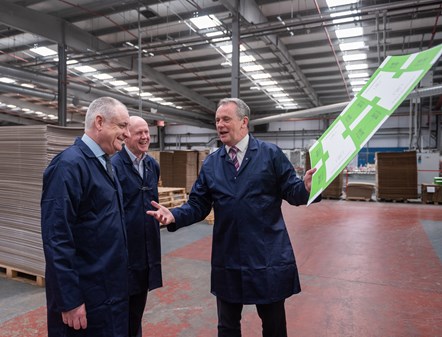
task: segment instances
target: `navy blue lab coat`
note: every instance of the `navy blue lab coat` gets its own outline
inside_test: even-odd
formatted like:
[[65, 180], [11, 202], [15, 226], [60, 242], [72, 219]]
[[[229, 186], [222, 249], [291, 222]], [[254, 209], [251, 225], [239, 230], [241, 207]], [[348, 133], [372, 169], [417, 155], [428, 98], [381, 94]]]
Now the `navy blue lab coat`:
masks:
[[122, 186], [126, 225], [126, 229], [128, 240], [129, 264], [129, 287], [130, 295], [137, 294], [148, 290], [152, 290], [162, 286], [161, 259], [160, 230], [159, 224], [155, 218], [146, 214], [146, 210], [152, 210], [153, 208], [150, 203], [153, 199], [158, 203], [158, 183], [160, 172], [159, 164], [151, 157], [147, 155], [144, 159], [144, 174], [142, 178], [134, 166], [126, 150], [122, 150], [112, 157], [112, 162], [114, 166], [118, 180]]
[[294, 205], [307, 204], [309, 194], [305, 188], [304, 182], [297, 177], [292, 165], [282, 151], [276, 145], [261, 141], [250, 136], [248, 148], [238, 173], [224, 146], [208, 156], [204, 162], [197, 180], [193, 186], [187, 203], [179, 208], [171, 209], [176, 221], [167, 228], [172, 231], [184, 226], [203, 220], [209, 213], [213, 204], [215, 219], [213, 231], [211, 266], [211, 292], [222, 300], [232, 303], [255, 304], [274, 303], [301, 291], [295, 258], [282, 213], [281, 207], [283, 199]]
[[[73, 145], [55, 157], [45, 171], [43, 178], [43, 191], [41, 205], [42, 234], [46, 264], [46, 288], [48, 319], [48, 337], [74, 336], [103, 337], [128, 337], [128, 292], [127, 269], [127, 252], [121, 189], [116, 179], [113, 183], [103, 166], [84, 142], [78, 138]], [[63, 323], [61, 313], [75, 308], [83, 303], [86, 305], [88, 328], [77, 332]]]

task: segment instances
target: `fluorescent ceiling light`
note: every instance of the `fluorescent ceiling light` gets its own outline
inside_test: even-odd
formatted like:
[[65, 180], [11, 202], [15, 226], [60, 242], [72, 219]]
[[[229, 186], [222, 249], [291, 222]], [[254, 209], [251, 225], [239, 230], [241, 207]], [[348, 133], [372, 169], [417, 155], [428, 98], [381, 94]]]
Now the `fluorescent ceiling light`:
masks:
[[349, 54], [343, 55], [343, 59], [345, 62], [354, 61], [364, 60], [367, 59], [367, 54], [363, 53], [360, 53], [356, 54]]
[[262, 70], [264, 69], [264, 67], [260, 65], [250, 65], [248, 66], [243, 66], [242, 69], [246, 72], [250, 72]]
[[165, 101], [167, 102], [162, 102], [161, 105], [169, 106], [174, 105], [173, 103], [169, 102]]
[[149, 99], [149, 100], [154, 102], [163, 101], [163, 98], [159, 97], [152, 97], [150, 98]]
[[76, 70], [82, 72], [82, 73], [95, 72], [96, 70], [96, 69], [92, 67], [85, 65], [87, 66], [81, 66], [75, 67]]
[[367, 77], [368, 79], [369, 75], [368, 72], [362, 72], [358, 73], [349, 73], [348, 76], [350, 79], [355, 78], [362, 78]]
[[273, 80], [269, 81], [261, 81], [257, 82], [257, 83], [262, 86], [275, 85], [279, 83], [276, 81], [272, 81]]
[[346, 5], [353, 4], [359, 2], [359, 0], [326, 0], [327, 4], [329, 8], [334, 7]]
[[12, 104], [8, 104], [7, 107], [13, 109], [17, 107], [17, 106]]
[[46, 47], [37, 47], [35, 48], [31, 48], [30, 51], [31, 51], [42, 56], [47, 56], [56, 55], [57, 53], [57, 52], [53, 50]]
[[364, 63], [365, 64], [352, 64], [346, 65], [346, 69], [349, 71], [353, 70], [357, 70], [368, 69], [368, 65]]
[[36, 114], [40, 116], [45, 114], [44, 113], [40, 111], [35, 111], [35, 115]]
[[122, 86], [127, 85], [127, 82], [120, 80], [116, 80], [118, 81], [111, 81], [110, 84], [114, 86]]
[[35, 88], [35, 85], [30, 83], [22, 83], [21, 86], [24, 87], [31, 88]]
[[365, 42], [361, 41], [357, 42], [345, 43], [340, 43], [339, 46], [341, 50], [342, 51], [346, 51], [360, 49], [365, 49], [366, 47]]
[[68, 65], [76, 64], [79, 62], [76, 60], [67, 60], [66, 63]]
[[283, 98], [276, 100], [281, 103], [286, 102], [291, 102], [295, 101], [291, 98]]
[[139, 87], [134, 86], [130, 86], [122, 89], [129, 92], [133, 92], [141, 90], [139, 88]]
[[255, 74], [252, 74], [251, 76], [254, 80], [263, 79], [271, 78], [271, 75], [267, 73], [259, 73]]
[[275, 98], [282, 97], [287, 97], [288, 95], [288, 93], [278, 93], [271, 95]]
[[347, 38], [361, 36], [363, 35], [363, 28], [361, 27], [352, 27], [354, 28], [341, 29], [335, 30], [335, 33], [338, 39], [342, 39]]
[[273, 87], [271, 88], [266, 88], [265, 87], [266, 91], [270, 92], [274, 92], [281, 91], [282, 93], [283, 89], [279, 87]]
[[251, 86], [250, 89], [253, 90], [259, 90], [261, 89], [257, 86]]
[[93, 75], [93, 77], [98, 79], [101, 80], [105, 80], [114, 78], [114, 77], [110, 75], [105, 73], [103, 73], [99, 74]]
[[5, 77], [1, 77], [0, 80], [0, 82], [7, 83], [14, 83], [17, 82], [13, 79]]
[[363, 88], [361, 87], [353, 87], [352, 90], [354, 92], [358, 92]]
[[214, 27], [221, 26], [221, 22], [213, 15], [208, 15], [204, 16], [192, 18], [189, 20], [199, 29], [205, 29]]

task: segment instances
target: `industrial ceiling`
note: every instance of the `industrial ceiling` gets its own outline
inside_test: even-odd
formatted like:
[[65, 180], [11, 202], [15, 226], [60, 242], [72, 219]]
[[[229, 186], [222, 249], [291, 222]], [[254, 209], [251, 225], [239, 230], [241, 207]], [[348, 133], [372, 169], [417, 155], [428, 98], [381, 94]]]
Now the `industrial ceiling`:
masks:
[[[387, 56], [416, 53], [442, 43], [441, 1], [373, 0], [177, 0], [171, 1], [137, 0], [2, 0], [0, 6], [0, 125], [47, 123], [76, 126], [81, 125], [89, 102], [99, 96], [112, 96], [124, 102], [133, 114], [141, 114], [149, 121], [213, 127], [216, 104], [222, 97], [239, 96], [251, 107], [253, 119], [301, 111], [338, 112], [349, 102]], [[432, 71], [432, 86], [442, 83], [442, 61]]]

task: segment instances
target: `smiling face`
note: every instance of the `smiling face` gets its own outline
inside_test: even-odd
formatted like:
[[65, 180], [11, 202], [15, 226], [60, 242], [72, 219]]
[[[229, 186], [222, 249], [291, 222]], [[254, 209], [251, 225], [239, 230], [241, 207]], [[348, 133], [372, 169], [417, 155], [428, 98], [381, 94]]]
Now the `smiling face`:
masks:
[[136, 157], [141, 158], [143, 154], [147, 152], [150, 144], [150, 134], [148, 125], [146, 121], [140, 117], [136, 116], [131, 116], [129, 124], [130, 137], [125, 140], [125, 143], [128, 148]]
[[223, 104], [217, 109], [215, 118], [218, 135], [222, 143], [228, 146], [232, 146], [236, 144], [247, 135], [248, 131], [248, 117], [246, 116], [242, 118], [237, 114], [237, 105], [232, 102], [228, 102], [230, 103]]
[[118, 151], [122, 150], [122, 145], [126, 138], [130, 136], [130, 133], [128, 128], [129, 124], [129, 115], [127, 111], [124, 106], [116, 106], [114, 113], [110, 117], [106, 118], [99, 114], [95, 118], [95, 123], [99, 131], [98, 134], [97, 142], [105, 153], [111, 155]]

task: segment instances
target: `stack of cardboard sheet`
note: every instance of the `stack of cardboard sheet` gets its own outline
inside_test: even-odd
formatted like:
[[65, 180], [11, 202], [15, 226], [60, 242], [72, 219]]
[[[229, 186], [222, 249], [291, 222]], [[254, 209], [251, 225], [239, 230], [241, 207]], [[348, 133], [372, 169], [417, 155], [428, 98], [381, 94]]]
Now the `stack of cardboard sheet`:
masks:
[[341, 172], [327, 187], [322, 193], [322, 198], [338, 199], [341, 197], [343, 189], [343, 172]]
[[397, 200], [404, 201], [408, 199], [414, 199], [418, 198], [417, 166], [416, 151], [410, 151], [408, 152], [380, 152], [376, 153], [376, 183], [377, 199], [384, 200]]
[[173, 160], [174, 166], [174, 176], [173, 174], [174, 182], [174, 187], [182, 187], [186, 188], [186, 192], [189, 193], [193, 185], [196, 180], [198, 172], [198, 151], [174, 151], [174, 156]]
[[50, 160], [59, 152], [74, 142], [75, 137], [83, 135], [83, 129], [77, 128], [65, 128], [47, 125], [40, 125], [36, 126], [21, 126], [1, 127], [0, 138], [0, 267], [15, 270], [37, 276], [44, 276], [44, 259], [42, 247], [40, 223], [40, 204], [42, 185], [42, 175]]
[[375, 187], [375, 185], [371, 183], [359, 182], [349, 182], [346, 187], [346, 200], [363, 200], [368, 201], [372, 200], [372, 195], [374, 191]]

